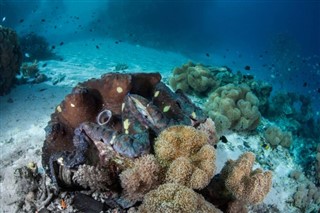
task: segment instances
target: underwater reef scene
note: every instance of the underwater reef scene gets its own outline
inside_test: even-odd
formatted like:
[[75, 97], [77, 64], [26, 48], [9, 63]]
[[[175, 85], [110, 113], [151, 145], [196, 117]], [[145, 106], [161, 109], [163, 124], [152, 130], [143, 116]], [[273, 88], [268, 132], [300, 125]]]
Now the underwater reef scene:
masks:
[[320, 1], [260, 1], [144, 1], [18, 1], [0, 0], [0, 213], [16, 212], [45, 213], [51, 212], [170, 213], [248, 213], [319, 213], [320, 207]]

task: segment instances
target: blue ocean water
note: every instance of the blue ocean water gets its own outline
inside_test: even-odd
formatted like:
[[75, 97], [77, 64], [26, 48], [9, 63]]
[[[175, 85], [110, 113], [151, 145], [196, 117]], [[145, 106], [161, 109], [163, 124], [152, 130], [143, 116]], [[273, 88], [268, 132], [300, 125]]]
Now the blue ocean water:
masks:
[[[302, 135], [308, 139], [299, 144], [300, 133], [294, 135], [297, 139], [290, 152], [295, 158], [297, 164], [301, 165], [306, 173], [315, 158], [315, 150], [319, 143], [319, 132], [307, 131], [308, 127], [313, 129], [315, 124], [309, 120], [319, 123], [320, 115], [320, 0], [264, 0], [260, 1], [242, 0], [218, 1], [206, 0], [92, 0], [0, 0], [0, 25], [14, 29], [19, 36], [33, 33], [46, 39], [52, 52], [59, 52], [59, 48], [68, 44], [85, 41], [80, 49], [82, 56], [88, 51], [100, 51], [100, 55], [95, 52], [97, 60], [108, 56], [102, 55], [100, 50], [110, 48], [106, 45], [94, 44], [96, 40], [106, 38], [114, 40], [116, 44], [125, 43], [138, 47], [144, 47], [165, 52], [176, 53], [196, 63], [217, 66], [227, 66], [235, 73], [239, 71], [244, 74], [252, 75], [257, 79], [271, 83], [274, 97], [278, 92], [300, 94], [311, 99], [312, 113], [312, 118], [299, 125], [306, 130]], [[118, 61], [125, 63], [124, 59], [134, 57], [134, 52], [118, 47], [127, 56]], [[303, 113], [301, 107], [302, 102], [294, 106], [296, 111]], [[182, 61], [173, 59], [172, 65], [181, 66]], [[29, 52], [24, 50], [24, 59], [29, 58]], [[172, 71], [164, 61], [166, 69], [167, 73]], [[155, 63], [161, 64], [162, 58], [157, 58]], [[79, 72], [79, 76], [87, 74]], [[44, 68], [47, 62], [42, 62]], [[104, 63], [98, 65], [104, 68]], [[282, 119], [278, 116], [275, 121]]]
[[[320, 5], [319, 1], [188, 1], [107, 1], [103, 0], [89, 1], [47, 1], [1, 0], [1, 19], [5, 18], [1, 24], [15, 29], [20, 33], [35, 32], [46, 37], [51, 44], [62, 40], [66, 42], [86, 37], [91, 38], [95, 36], [110, 37], [123, 41], [155, 48], [173, 51], [184, 54], [192, 60], [200, 63], [226, 65], [236, 70], [245, 72], [244, 67], [249, 64], [252, 68], [249, 73], [261, 79], [273, 82], [275, 88], [308, 94], [319, 104], [319, 86], [320, 16], [319, 18]], [[283, 38], [286, 42], [278, 43]], [[276, 65], [275, 58], [279, 60]]]

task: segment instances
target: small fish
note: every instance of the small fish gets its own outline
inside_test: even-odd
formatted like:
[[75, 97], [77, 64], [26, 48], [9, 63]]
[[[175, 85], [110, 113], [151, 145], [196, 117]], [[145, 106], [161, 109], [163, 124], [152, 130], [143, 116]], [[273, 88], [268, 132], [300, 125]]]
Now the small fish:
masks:
[[307, 87], [308, 83], [307, 85], [307, 82], [304, 82], [303, 85], [303, 87]]
[[210, 54], [208, 53], [205, 54], [207, 55], [205, 56], [210, 57]]
[[318, 87], [317, 92], [320, 93], [320, 88], [319, 89]]
[[227, 143], [228, 141], [226, 137], [225, 136], [221, 136], [220, 139], [223, 143]]
[[60, 46], [62, 46], [64, 43], [65, 42], [60, 42]]
[[6, 17], [3, 17], [2, 20], [3, 23], [6, 19]]
[[264, 144], [261, 146], [267, 150], [271, 147], [267, 144]]
[[52, 45], [51, 48], [54, 49], [55, 49], [55, 45]]
[[30, 56], [30, 54], [28, 53], [23, 54], [25, 55], [25, 57], [29, 58]]
[[119, 42], [117, 41], [115, 41], [115, 44], [119, 44]]
[[47, 63], [45, 63], [41, 66], [44, 67], [48, 66], [47, 65]]
[[41, 22], [45, 22], [46, 20], [45, 19], [41, 19]]
[[248, 65], [247, 65], [243, 68], [246, 70], [250, 70], [252, 68]]
[[96, 49], [100, 49], [101, 48], [97, 45], [96, 44]]
[[23, 23], [24, 21], [24, 19], [20, 19], [19, 23]]

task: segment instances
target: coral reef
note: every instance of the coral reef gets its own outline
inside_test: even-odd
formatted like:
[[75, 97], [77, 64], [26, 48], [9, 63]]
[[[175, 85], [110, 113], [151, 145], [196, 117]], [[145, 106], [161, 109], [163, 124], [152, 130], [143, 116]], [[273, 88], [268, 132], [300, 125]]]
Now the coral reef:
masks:
[[19, 69], [22, 62], [22, 55], [20, 47], [18, 40], [17, 35], [12, 29], [4, 27], [0, 25], [0, 95], [4, 95], [8, 93], [14, 82], [16, 74], [20, 73], [19, 72]]
[[230, 129], [240, 131], [250, 130], [254, 130], [258, 125], [260, 121], [261, 115], [258, 108], [259, 106], [259, 101], [257, 97], [252, 93], [247, 85], [243, 84], [238, 86], [233, 84], [228, 84], [228, 85], [220, 87], [217, 89], [210, 95], [208, 100], [205, 105], [205, 110], [215, 123], [218, 132], [222, 132], [225, 130]]
[[181, 185], [173, 183], [168, 183], [161, 185], [155, 190], [150, 191], [146, 196], [142, 204], [137, 211], [140, 213], [150, 213], [148, 212], [161, 213], [165, 212], [168, 213], [195, 213], [193, 212], [202, 213], [220, 213], [221, 211], [217, 209], [211, 204], [205, 200], [202, 196], [198, 194], [191, 189]]
[[269, 107], [265, 115], [269, 120], [274, 122], [283, 129], [291, 133], [293, 139], [290, 147], [291, 153], [294, 157], [295, 162], [301, 165], [306, 173], [312, 178], [316, 177], [315, 173], [317, 169], [314, 167], [310, 167], [310, 165], [315, 165], [314, 163], [316, 159], [315, 150], [317, 149], [318, 143], [320, 139], [320, 133], [319, 129], [320, 125], [320, 120], [317, 114], [316, 110], [313, 109], [313, 104], [311, 98], [307, 96], [294, 93], [286, 92], [288, 93], [278, 93], [274, 95], [271, 99], [269, 103]]
[[208, 144], [208, 138], [206, 134], [189, 126], [172, 126], [161, 132], [155, 142], [154, 149], [156, 157], [162, 165], [168, 168], [166, 175], [166, 181], [181, 184], [194, 189], [202, 189], [209, 183], [214, 174], [215, 168], [214, 161], [215, 163], [215, 151], [213, 147]]
[[[85, 164], [94, 165], [98, 163], [102, 166], [107, 166], [114, 161], [126, 161], [125, 158], [135, 158], [151, 152], [154, 139], [161, 131], [167, 127], [178, 124], [189, 125], [198, 125], [205, 121], [206, 117], [202, 111], [197, 107], [185, 96], [179, 93], [174, 93], [164, 84], [160, 82], [161, 76], [157, 73], [140, 73], [130, 74], [110, 73], [105, 75], [100, 79], [93, 79], [78, 85], [73, 89], [72, 93], [66, 96], [64, 101], [58, 105], [46, 129], [47, 134], [43, 147], [42, 160], [43, 164], [53, 180], [54, 184], [65, 185], [63, 179], [59, 178], [59, 173], [64, 167], [67, 171], [71, 169], [77, 169], [80, 165]], [[107, 111], [112, 116], [105, 121], [96, 123], [101, 118], [101, 112]], [[117, 169], [121, 171], [123, 168], [122, 164], [116, 162]], [[65, 181], [69, 182], [68, 177]]]
[[266, 141], [273, 147], [277, 147], [275, 146], [280, 145], [284, 147], [289, 148], [292, 142], [292, 134], [289, 132], [282, 131], [279, 127], [275, 126], [270, 126], [265, 130], [264, 134]]
[[[51, 179], [60, 197], [62, 190], [71, 190], [70, 199], [65, 199], [68, 205], [73, 205], [68, 210], [91, 211], [118, 210], [122, 212], [163, 212], [221, 212], [220, 209], [227, 212], [245, 212], [247, 204], [255, 204], [261, 202], [271, 187], [271, 172], [264, 172], [260, 169], [252, 170], [255, 157], [251, 152], [243, 155], [236, 161], [231, 160], [227, 162], [220, 175], [214, 176], [216, 168], [215, 164], [216, 158], [215, 148], [218, 140], [214, 121], [206, 116], [201, 109], [195, 106], [180, 90], [174, 93], [161, 81], [161, 76], [157, 73], [144, 74], [140, 73], [130, 74], [110, 73], [105, 75], [100, 79], [94, 79], [81, 83], [74, 88], [71, 94], [67, 95], [62, 103], [57, 106], [46, 129], [46, 139], [43, 146], [42, 161], [47, 173]], [[226, 85], [230, 90], [221, 91], [221, 96], [232, 100], [240, 114], [247, 119], [253, 119], [252, 112], [258, 109], [258, 100], [246, 85], [240, 85], [240, 89], [234, 85]], [[83, 205], [83, 202], [88, 202], [89, 206]], [[56, 196], [51, 206], [56, 202]]]
[[175, 68], [173, 71], [173, 76], [169, 80], [170, 86], [175, 90], [181, 90], [186, 93], [193, 94], [200, 96], [206, 96], [210, 95], [210, 93], [215, 91], [219, 87], [224, 86], [228, 84], [232, 84], [237, 85], [246, 84], [257, 97], [259, 100], [259, 110], [263, 113], [268, 110], [269, 102], [269, 98], [272, 91], [272, 86], [268, 83], [257, 80], [256, 81], [252, 75], [244, 75], [238, 71], [237, 73], [232, 73], [232, 70], [229, 68], [224, 66], [220, 67], [199, 64], [195, 64], [191, 62], [189, 62], [179, 67]]
[[23, 61], [28, 62], [32, 62], [36, 60], [44, 60], [55, 59], [58, 57], [52, 51], [52, 49], [49, 44], [46, 40], [45, 37], [38, 35], [33, 32], [25, 35], [22, 35], [19, 39], [21, 47], [21, 49], [24, 55], [23, 60]]
[[161, 182], [160, 174], [161, 168], [155, 157], [152, 155], [144, 155], [134, 161], [134, 164], [132, 168], [128, 168], [122, 172], [119, 176], [121, 181], [121, 185], [124, 190], [124, 196], [128, 199], [134, 201], [140, 201], [144, 199], [145, 194], [151, 190], [156, 188]]
[[237, 161], [229, 160], [222, 170], [221, 173], [222, 178], [225, 179], [225, 183], [226, 187], [232, 194], [238, 200], [244, 201], [246, 203], [255, 204], [261, 202], [269, 191], [271, 187], [272, 181], [272, 174], [270, 171], [264, 172], [260, 169], [252, 170], [253, 164], [255, 160], [254, 154], [249, 152], [241, 155]]
[[218, 86], [218, 82], [217, 81], [211, 73], [211, 71], [206, 67], [200, 64], [195, 64], [191, 62], [184, 64], [181, 68], [179, 67], [175, 68], [173, 72], [173, 76], [170, 78], [169, 83], [170, 81], [170, 86], [175, 90], [181, 89], [184, 92], [192, 94], [193, 92], [199, 95], [206, 95], [216, 87]]

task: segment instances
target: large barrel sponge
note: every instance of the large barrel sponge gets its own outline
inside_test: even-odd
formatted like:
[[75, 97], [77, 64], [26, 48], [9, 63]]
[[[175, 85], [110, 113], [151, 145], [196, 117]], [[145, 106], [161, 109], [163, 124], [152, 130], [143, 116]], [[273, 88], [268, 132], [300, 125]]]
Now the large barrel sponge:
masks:
[[195, 93], [199, 95], [205, 95], [209, 92], [218, 87], [218, 83], [211, 71], [206, 67], [203, 65], [199, 64], [195, 64], [191, 62], [184, 64], [181, 68], [179, 67], [175, 68], [173, 72], [173, 76], [170, 79], [170, 86], [175, 90], [181, 89], [183, 92], [190, 93]]
[[0, 25], [0, 95], [4, 95], [8, 93], [14, 82], [15, 77], [18, 72], [19, 74], [19, 70], [22, 62], [22, 55], [18, 41], [17, 34], [12, 30], [8, 28], [4, 27]]
[[208, 136], [203, 132], [195, 129], [194, 127], [178, 125], [167, 128], [161, 133], [156, 140], [154, 148], [156, 157], [163, 166], [167, 168], [166, 181], [181, 184], [194, 189], [201, 189], [208, 185], [215, 172], [215, 150], [208, 142]]
[[269, 171], [264, 172], [260, 169], [256, 169], [252, 171], [252, 168], [255, 160], [255, 156], [252, 152], [248, 152], [241, 155], [238, 160], [235, 161], [231, 160], [227, 161], [221, 172], [221, 178], [225, 180], [225, 186], [232, 194], [236, 199], [250, 204], [256, 204], [262, 202], [264, 198], [270, 190], [272, 183], [272, 173]]
[[181, 185], [172, 183], [167, 183], [162, 185], [161, 185], [155, 190], [150, 191], [145, 197], [143, 202], [141, 206], [139, 207], [138, 212], [141, 213], [147, 213], [151, 212], [156, 213], [164, 213], [162, 212], [171, 213], [195, 213], [193, 212], [202, 213], [220, 213], [221, 211], [213, 206], [212, 204], [208, 202], [199, 194], [198, 194], [191, 189]]
[[230, 129], [239, 131], [254, 130], [258, 125], [261, 119], [261, 115], [258, 108], [259, 106], [259, 101], [257, 97], [251, 92], [249, 87], [245, 84], [236, 85], [232, 84], [228, 84], [217, 89], [210, 95], [208, 100], [205, 104], [205, 110], [215, 123], [218, 132], [221, 132], [227, 129]]

